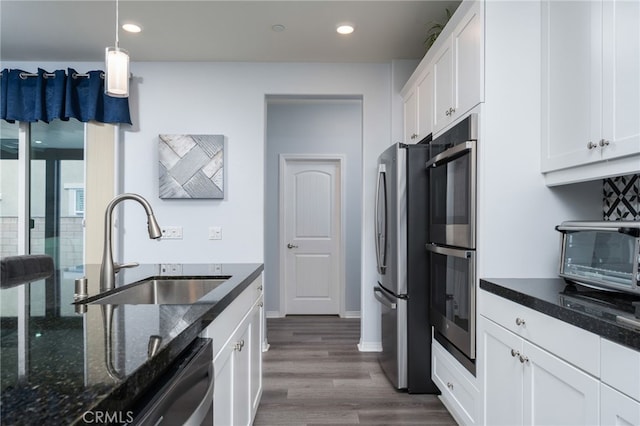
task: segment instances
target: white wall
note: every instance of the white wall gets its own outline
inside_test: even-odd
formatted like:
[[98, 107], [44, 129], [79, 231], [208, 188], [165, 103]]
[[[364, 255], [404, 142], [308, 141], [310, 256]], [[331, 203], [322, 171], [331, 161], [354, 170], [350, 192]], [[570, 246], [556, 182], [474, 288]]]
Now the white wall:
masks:
[[546, 187], [540, 169], [540, 41], [539, 29], [540, 7], [539, 2], [525, 1], [488, 1], [486, 7], [485, 84], [485, 102], [482, 106], [478, 166], [479, 170], [478, 243], [478, 274], [480, 278], [517, 277], [557, 277], [560, 237], [553, 227], [565, 220], [602, 218], [602, 196], [601, 181], [555, 188]]
[[362, 215], [362, 99], [327, 99], [292, 97], [270, 97], [267, 104], [266, 167], [265, 236], [265, 304], [267, 311], [283, 312], [283, 307], [279, 306], [280, 281], [279, 208], [279, 154], [343, 154], [345, 171], [343, 178], [345, 186], [344, 202], [345, 220], [343, 231], [345, 254], [345, 278], [344, 301], [345, 310], [348, 315], [357, 315], [360, 311], [362, 239], [361, 219]]
[[[371, 290], [375, 279], [375, 261], [372, 236], [367, 230], [373, 229], [372, 205], [374, 198], [375, 163], [378, 153], [390, 144], [390, 66], [386, 64], [305, 64], [207, 63], [140, 63], [131, 65], [135, 78], [131, 99], [134, 129], [124, 133], [124, 191], [141, 193], [151, 200], [161, 224], [183, 226], [184, 240], [157, 243], [146, 239], [142, 211], [125, 215], [124, 259], [145, 262], [264, 262], [264, 213], [265, 197], [277, 194], [265, 194], [265, 95], [327, 95], [358, 96], [362, 98], [362, 153], [364, 190], [360, 195], [363, 214], [360, 222], [362, 255], [361, 274], [362, 283], [361, 308], [363, 342], [379, 340], [379, 311]], [[157, 137], [159, 133], [202, 133], [223, 134], [227, 137], [226, 179], [225, 200], [158, 200]], [[207, 228], [213, 225], [222, 226], [224, 238], [220, 241], [207, 240]]]

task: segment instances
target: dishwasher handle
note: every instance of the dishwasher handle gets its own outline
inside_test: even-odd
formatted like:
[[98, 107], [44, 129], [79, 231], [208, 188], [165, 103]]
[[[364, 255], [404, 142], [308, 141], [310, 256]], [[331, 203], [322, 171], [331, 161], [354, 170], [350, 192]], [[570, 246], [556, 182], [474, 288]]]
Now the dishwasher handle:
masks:
[[187, 360], [183, 361], [181, 366], [177, 368], [178, 371], [165, 378], [165, 383], [145, 406], [132, 424], [143, 426], [151, 426], [180, 424], [192, 426], [201, 426], [206, 418], [213, 415], [214, 384], [215, 378], [213, 362], [213, 354], [211, 340]]
[[215, 382], [214, 377], [214, 368], [212, 360], [209, 367], [209, 383], [207, 391], [197, 408], [193, 411], [191, 415], [184, 424], [184, 426], [200, 426], [211, 408], [212, 403], [214, 394], [214, 386]]

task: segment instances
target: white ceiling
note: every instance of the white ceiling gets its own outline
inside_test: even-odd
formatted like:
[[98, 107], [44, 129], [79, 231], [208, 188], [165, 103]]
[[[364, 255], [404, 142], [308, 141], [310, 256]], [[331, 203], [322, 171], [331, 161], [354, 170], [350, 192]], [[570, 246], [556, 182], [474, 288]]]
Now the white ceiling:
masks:
[[[187, 1], [120, 0], [120, 22], [137, 22], [144, 28], [141, 34], [129, 34], [120, 29], [120, 47], [129, 50], [132, 61], [250, 61], [273, 62], [387, 62], [393, 59], [419, 59], [426, 53], [423, 44], [429, 26], [445, 17], [445, 7], [453, 11], [461, 1], [400, 1], [334, 1], [330, 0], [278, 1], [211, 0]], [[85, 0], [58, 1], [0, 0], [0, 60], [9, 61], [103, 61], [105, 47], [115, 45], [115, 1]], [[352, 22], [357, 30], [350, 36], [340, 36], [335, 31], [336, 25], [343, 22]], [[282, 24], [287, 28], [281, 32], [273, 32], [272, 25]]]

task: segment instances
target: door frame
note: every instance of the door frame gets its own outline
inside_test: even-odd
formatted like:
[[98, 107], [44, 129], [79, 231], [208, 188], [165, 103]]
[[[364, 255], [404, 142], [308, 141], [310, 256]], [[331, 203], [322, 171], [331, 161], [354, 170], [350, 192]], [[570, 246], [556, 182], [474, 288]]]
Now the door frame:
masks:
[[345, 194], [346, 190], [345, 179], [345, 163], [346, 159], [345, 155], [339, 154], [279, 154], [279, 183], [278, 187], [279, 199], [278, 203], [279, 215], [279, 224], [278, 235], [279, 249], [278, 253], [279, 257], [279, 289], [280, 299], [279, 316], [282, 317], [286, 316], [286, 296], [287, 292], [285, 276], [286, 275], [285, 264], [285, 259], [287, 252], [285, 245], [284, 231], [286, 226], [283, 213], [285, 197], [284, 191], [285, 183], [285, 170], [288, 161], [328, 161], [337, 163], [340, 175], [340, 225], [338, 229], [338, 245], [339, 249], [338, 260], [338, 283], [339, 289], [338, 293], [339, 313], [339, 317], [345, 317], [345, 294], [346, 290], [345, 275], [345, 261], [346, 251], [344, 226], [346, 219], [345, 209], [346, 203]]

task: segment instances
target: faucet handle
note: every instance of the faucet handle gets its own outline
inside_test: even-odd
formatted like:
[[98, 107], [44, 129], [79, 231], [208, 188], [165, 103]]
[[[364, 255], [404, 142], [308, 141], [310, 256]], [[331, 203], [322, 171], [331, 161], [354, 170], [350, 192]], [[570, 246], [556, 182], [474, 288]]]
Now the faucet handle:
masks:
[[139, 266], [139, 263], [135, 262], [128, 262], [130, 263], [117, 264], [119, 263], [114, 263], [114, 272], [117, 273], [120, 269], [129, 268], [133, 268]]

